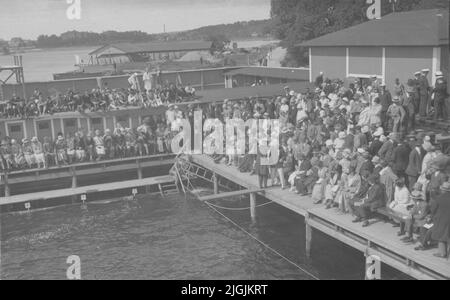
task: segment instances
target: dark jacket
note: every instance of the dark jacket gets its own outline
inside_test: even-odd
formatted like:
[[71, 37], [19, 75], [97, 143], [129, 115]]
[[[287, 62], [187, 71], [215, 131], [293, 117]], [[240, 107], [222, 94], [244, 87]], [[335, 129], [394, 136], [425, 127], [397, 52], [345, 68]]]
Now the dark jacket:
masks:
[[411, 148], [406, 144], [401, 144], [396, 147], [393, 152], [393, 164], [394, 162], [393, 170], [396, 172], [405, 172], [408, 166], [409, 162], [409, 157], [411, 152]]
[[406, 174], [409, 176], [414, 177], [419, 176], [422, 170], [422, 164], [423, 158], [422, 153], [419, 153], [416, 148], [411, 151], [411, 152], [409, 156], [409, 161], [408, 166], [406, 170]]
[[377, 183], [370, 187], [367, 193], [368, 197], [364, 204], [369, 207], [372, 211], [385, 206], [385, 201], [386, 203], [385, 196], [385, 188], [383, 184]]
[[373, 141], [372, 142], [369, 147], [368, 152], [369, 152], [371, 156], [377, 156], [379, 151], [383, 145], [383, 143], [378, 139], [377, 139]]
[[445, 192], [438, 197], [432, 204], [432, 212], [434, 224], [432, 228], [432, 239], [436, 241], [443, 242], [450, 242], [450, 192]]

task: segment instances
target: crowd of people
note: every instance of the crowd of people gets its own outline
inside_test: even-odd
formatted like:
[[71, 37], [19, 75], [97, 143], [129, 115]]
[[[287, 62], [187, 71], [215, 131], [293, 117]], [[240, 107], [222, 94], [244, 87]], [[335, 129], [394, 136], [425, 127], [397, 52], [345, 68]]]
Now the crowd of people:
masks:
[[[363, 227], [370, 226], [374, 217], [388, 217], [400, 228], [398, 234], [406, 244], [416, 244], [416, 251], [426, 250], [438, 245], [440, 250], [435, 256], [444, 258], [448, 256], [450, 237], [450, 153], [445, 153], [433, 134], [415, 128], [415, 114], [425, 107], [427, 111], [434, 105], [438, 118], [447, 99], [445, 80], [440, 72], [436, 73], [437, 81], [434, 89], [427, 85], [426, 92], [421, 90], [422, 82], [427, 80], [428, 70], [423, 70], [417, 78], [409, 81], [406, 88], [397, 80], [392, 94], [375, 77], [368, 84], [357, 81], [346, 88], [340, 80], [317, 79], [315, 92], [297, 93], [286, 88], [286, 95], [267, 101], [226, 102], [223, 106], [212, 109], [213, 117], [234, 118], [279, 119], [282, 130], [280, 138], [280, 157], [276, 164], [269, 166], [261, 165], [262, 154], [230, 155], [212, 155], [216, 162], [236, 166], [240, 171], [258, 175], [260, 188], [267, 188], [269, 183], [303, 196], [309, 196], [315, 204], [338, 210], [342, 214], [354, 215], [354, 223], [361, 223]], [[247, 139], [247, 151], [250, 144]]]
[[154, 118], [148, 117], [143, 120], [143, 124], [136, 128], [125, 128], [119, 122], [113, 130], [109, 129], [103, 131], [86, 132], [81, 128], [76, 132], [64, 135], [60, 132], [54, 142], [50, 137], [44, 137], [42, 141], [35, 137], [19, 141], [6, 137], [1, 140], [0, 151], [0, 167], [2, 171], [24, 170], [38, 168], [45, 168], [80, 163], [140, 156], [167, 154], [171, 152], [170, 147], [173, 132], [168, 128], [165, 118]]
[[[278, 119], [281, 125], [279, 160], [274, 166], [261, 165], [262, 154], [228, 155], [213, 155], [215, 161], [235, 165], [242, 172], [248, 172], [258, 176], [260, 187], [267, 188], [269, 181], [273, 187], [278, 185], [302, 196], [310, 196], [315, 204], [337, 209], [344, 214], [353, 214], [355, 222], [367, 228], [374, 216], [387, 213], [400, 229], [399, 235], [405, 243], [419, 243], [415, 250], [426, 250], [438, 244], [440, 251], [435, 256], [448, 257], [450, 237], [450, 158], [436, 141], [435, 135], [416, 128], [416, 114], [428, 114], [434, 109], [436, 119], [446, 118], [447, 84], [441, 72], [437, 72], [434, 87], [428, 84], [428, 70], [423, 70], [404, 85], [397, 79], [392, 93], [375, 76], [369, 83], [358, 80], [346, 86], [339, 80], [324, 79], [322, 74], [316, 79], [316, 89], [298, 93], [285, 87], [285, 95], [266, 100], [258, 98], [231, 101], [225, 100], [223, 104], [188, 105], [184, 112], [173, 103], [169, 104], [165, 115], [145, 119], [142, 125], [135, 129], [125, 128], [119, 123], [114, 129], [87, 133], [82, 129], [64, 136], [60, 133], [54, 142], [47, 137], [41, 141], [36, 137], [29, 140], [16, 141], [7, 137], [1, 141], [0, 152], [1, 169], [8, 170], [69, 164], [80, 162], [153, 154], [171, 153], [171, 140], [177, 133], [175, 123], [186, 117], [192, 124], [195, 110], [202, 110], [205, 118], [225, 120], [234, 118], [243, 119]], [[105, 94], [98, 90], [98, 98], [114, 98], [112, 91]], [[93, 102], [87, 95], [81, 105]], [[73, 110], [80, 104], [71, 104]], [[188, 94], [193, 90], [184, 90]]]
[[[15, 96], [4, 102], [0, 102], [0, 118], [17, 118], [24, 119], [38, 116], [55, 114], [61, 112], [86, 112], [109, 111], [132, 107], [155, 107], [170, 103], [178, 103], [190, 100], [195, 96], [195, 88], [189, 85], [183, 86], [178, 83], [171, 83], [167, 82], [162, 85], [157, 85], [153, 88], [145, 89], [140, 89], [138, 85], [134, 84], [130, 84], [130, 88], [114, 89], [110, 89], [106, 83], [102, 88], [96, 88], [90, 91], [80, 92], [69, 90], [65, 93], [56, 93], [52, 96], [46, 96], [37, 88], [28, 100]], [[132, 82], [138, 82], [135, 77]]]

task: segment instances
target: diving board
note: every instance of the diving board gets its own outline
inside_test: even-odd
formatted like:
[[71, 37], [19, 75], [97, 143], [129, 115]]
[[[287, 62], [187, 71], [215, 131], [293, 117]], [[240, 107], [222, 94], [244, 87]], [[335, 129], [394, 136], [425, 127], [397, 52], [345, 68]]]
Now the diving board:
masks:
[[115, 191], [125, 189], [147, 186], [158, 185], [175, 182], [175, 178], [171, 176], [158, 176], [160, 177], [155, 177], [133, 180], [110, 183], [71, 188], [49, 191], [34, 193], [15, 195], [7, 197], [0, 197], [0, 205], [12, 204], [30, 202], [41, 200], [45, 200], [88, 194], [102, 192]]
[[260, 193], [265, 193], [265, 189], [245, 189], [247, 190], [242, 190], [217, 194], [210, 195], [201, 197], [199, 197], [199, 200], [203, 202], [213, 200], [233, 197], [245, 195]]

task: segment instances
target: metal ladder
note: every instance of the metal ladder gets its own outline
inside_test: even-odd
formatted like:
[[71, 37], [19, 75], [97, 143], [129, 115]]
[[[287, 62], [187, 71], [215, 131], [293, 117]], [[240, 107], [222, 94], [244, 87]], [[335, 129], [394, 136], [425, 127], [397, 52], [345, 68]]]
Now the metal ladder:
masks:
[[162, 197], [163, 196], [177, 194], [180, 192], [177, 184], [174, 182], [172, 183], [164, 183], [158, 184], [159, 191]]
[[6, 99], [4, 99], [3, 89], [3, 86], [0, 82], [0, 102], [2, 102]]
[[184, 193], [186, 193], [186, 189], [191, 192], [194, 188], [192, 181], [193, 179], [198, 178], [205, 180], [211, 183], [215, 182], [213, 181], [214, 174], [209, 170], [191, 162], [185, 156], [181, 156], [181, 155], [176, 158], [175, 163], [171, 171], [176, 173], [180, 184], [181, 184]]

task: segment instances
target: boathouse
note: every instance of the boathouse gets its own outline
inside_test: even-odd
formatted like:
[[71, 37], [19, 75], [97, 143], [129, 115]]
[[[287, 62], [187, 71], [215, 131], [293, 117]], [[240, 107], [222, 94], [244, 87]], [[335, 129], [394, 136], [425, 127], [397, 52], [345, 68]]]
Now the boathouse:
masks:
[[392, 89], [395, 79], [399, 78], [401, 82], [406, 83], [409, 78], [413, 78], [415, 72], [426, 68], [431, 70], [430, 81], [434, 84], [436, 71], [442, 70], [445, 74], [449, 74], [449, 15], [448, 11], [434, 9], [395, 13], [387, 15], [378, 20], [374, 20], [305, 42], [298, 46], [309, 47], [310, 67], [310, 81], [313, 82], [320, 72], [324, 72], [325, 77], [332, 79], [337, 78], [368, 78], [375, 75], [385, 83], [387, 87]]
[[89, 53], [90, 59], [89, 63], [93, 64], [116, 63], [141, 62], [144, 61], [156, 61], [166, 59], [177, 59], [190, 52], [201, 51], [210, 51], [212, 46], [212, 42], [200, 41], [182, 41], [164, 42], [156, 41], [158, 42], [138, 43], [122, 43], [105, 45]]

